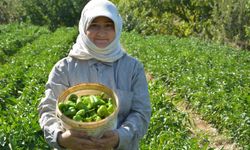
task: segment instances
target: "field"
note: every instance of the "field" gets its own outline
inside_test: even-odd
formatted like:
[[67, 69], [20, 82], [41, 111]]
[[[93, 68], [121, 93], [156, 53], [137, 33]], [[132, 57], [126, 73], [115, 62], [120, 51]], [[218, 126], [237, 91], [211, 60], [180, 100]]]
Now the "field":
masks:
[[[194, 127], [188, 113], [179, 110], [177, 104], [184, 101], [192, 111], [196, 112], [206, 121], [219, 131], [219, 133], [227, 136], [231, 143], [237, 143], [237, 149], [249, 149], [250, 143], [250, 75], [250, 55], [249, 51], [234, 49], [225, 46], [207, 42], [192, 38], [179, 38], [171, 36], [142, 36], [135, 33], [127, 33], [123, 32], [121, 41], [123, 46], [129, 54], [137, 58], [142, 62], [149, 77], [149, 89], [153, 112], [148, 132], [141, 142], [141, 149], [172, 149], [217, 149], [212, 144], [210, 138], [203, 134], [194, 134], [191, 129]], [[0, 129], [0, 149], [50, 149], [44, 140], [43, 135], [38, 123], [38, 117], [37, 106], [43, 96], [44, 88], [49, 73], [54, 64], [61, 58], [67, 55], [77, 36], [77, 28], [69, 28], [63, 27], [59, 28], [54, 32], [49, 31], [46, 27], [40, 27], [24, 24], [0, 25], [0, 112], [1, 110], [0, 119], [1, 124]]]

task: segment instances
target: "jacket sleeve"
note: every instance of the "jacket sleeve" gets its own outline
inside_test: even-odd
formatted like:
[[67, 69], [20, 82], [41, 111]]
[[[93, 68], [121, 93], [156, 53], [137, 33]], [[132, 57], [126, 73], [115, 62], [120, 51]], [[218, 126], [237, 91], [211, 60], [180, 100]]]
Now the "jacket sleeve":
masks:
[[51, 72], [50, 73], [49, 78], [46, 84], [45, 89], [45, 95], [38, 106], [39, 116], [39, 123], [44, 133], [45, 139], [51, 147], [59, 149], [63, 149], [58, 145], [57, 140], [57, 134], [62, 131], [63, 131], [63, 129], [58, 118], [56, 116], [56, 107], [57, 99], [61, 92], [63, 92], [69, 86], [67, 82], [67, 69], [65, 64], [67, 64], [62, 61], [59, 61], [53, 68]]
[[132, 85], [132, 94], [125, 97], [127, 98], [131, 95], [132, 100], [131, 109], [128, 115], [125, 120], [118, 129], [119, 137], [120, 140], [117, 149], [122, 149], [131, 150], [138, 149], [139, 145], [139, 140], [143, 138], [143, 137], [146, 133], [149, 125], [151, 114], [151, 108], [150, 99], [148, 91], [148, 86], [144, 70], [142, 64], [138, 63], [137, 68], [134, 75], [133, 74]]

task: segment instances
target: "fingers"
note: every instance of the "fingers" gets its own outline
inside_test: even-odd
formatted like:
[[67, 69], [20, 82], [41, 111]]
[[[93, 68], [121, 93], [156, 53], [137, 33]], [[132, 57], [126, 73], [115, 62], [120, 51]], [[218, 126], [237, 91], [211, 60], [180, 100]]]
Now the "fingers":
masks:
[[116, 147], [118, 145], [119, 141], [119, 136], [117, 131], [108, 131], [106, 132], [105, 132], [101, 138], [95, 138], [91, 137], [91, 141], [92, 141], [97, 144], [101, 146], [101, 147], [105, 147], [105, 149], [110, 148], [108, 149]]
[[102, 137], [110, 137], [114, 136], [115, 132], [113, 131], [106, 131], [103, 135]]
[[72, 129], [70, 130], [65, 130], [67, 131], [62, 134], [63, 141], [62, 146], [72, 149], [76, 150], [80, 149], [83, 150], [87, 149], [88, 150], [94, 149], [99, 150], [106, 150], [112, 148], [117, 145], [118, 141], [117, 139], [119, 139], [118, 137], [118, 133], [115, 131], [109, 131], [105, 132], [101, 138], [97, 138], [88, 136], [86, 132], [81, 131], [77, 130], [72, 130]]
[[83, 131], [70, 129], [69, 131], [72, 136], [82, 138], [89, 138], [88, 134], [87, 133]]
[[69, 142], [67, 148], [77, 150], [101, 150], [102, 148], [99, 144], [92, 141], [90, 139], [84, 138], [73, 137], [70, 141], [67, 142]]
[[102, 145], [98, 145], [100, 144], [94, 142], [90, 140], [90, 136], [88, 136], [86, 132], [75, 130], [66, 130], [65, 132], [61, 134], [63, 136], [60, 136], [60, 145], [67, 148], [77, 150], [89, 150], [94, 149], [98, 150], [102, 148]]
[[106, 147], [101, 143], [97, 142], [96, 143], [90, 139], [94, 137], [89, 136], [86, 132], [77, 130], [71, 130], [71, 133], [76, 137], [76, 141], [80, 144], [83, 149], [83, 147], [89, 150], [92, 148], [95, 149]]

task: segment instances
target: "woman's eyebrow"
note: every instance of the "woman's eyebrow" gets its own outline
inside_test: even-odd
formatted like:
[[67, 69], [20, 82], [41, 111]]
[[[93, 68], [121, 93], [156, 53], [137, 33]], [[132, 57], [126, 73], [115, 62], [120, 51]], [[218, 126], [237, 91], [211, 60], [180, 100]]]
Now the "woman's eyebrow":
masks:
[[106, 21], [109, 23], [113, 23], [113, 21], [111, 20]]
[[[103, 22], [107, 23], [113, 23], [113, 21], [111, 20], [108, 20]], [[92, 23], [98, 23], [98, 20], [93, 20]]]

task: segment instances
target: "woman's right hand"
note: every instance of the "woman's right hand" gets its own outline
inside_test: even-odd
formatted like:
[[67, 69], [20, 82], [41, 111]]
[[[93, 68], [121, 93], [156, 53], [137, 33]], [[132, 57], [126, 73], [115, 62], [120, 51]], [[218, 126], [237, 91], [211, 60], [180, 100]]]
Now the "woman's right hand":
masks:
[[58, 144], [63, 147], [67, 149], [78, 150], [103, 150], [104, 148], [104, 146], [99, 143], [95, 143], [89, 139], [91, 138], [85, 133], [87, 132], [72, 130], [67, 130], [64, 132], [58, 133]]

